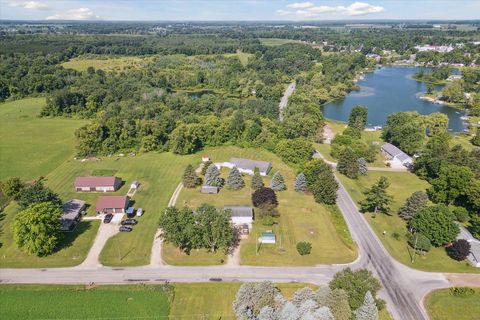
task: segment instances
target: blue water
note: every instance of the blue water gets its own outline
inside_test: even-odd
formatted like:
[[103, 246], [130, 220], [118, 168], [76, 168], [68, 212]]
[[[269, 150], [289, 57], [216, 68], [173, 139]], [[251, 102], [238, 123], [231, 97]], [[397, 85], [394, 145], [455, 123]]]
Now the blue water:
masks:
[[[324, 115], [327, 118], [342, 121], [347, 121], [351, 108], [356, 105], [364, 105], [368, 107], [368, 125], [376, 126], [377, 125], [383, 126], [389, 114], [394, 112], [411, 111], [416, 111], [424, 115], [436, 112], [441, 112], [447, 115], [449, 119], [449, 129], [455, 132], [461, 132], [464, 128], [463, 121], [459, 118], [463, 115], [456, 109], [442, 105], [431, 103], [420, 99], [417, 97], [426, 91], [426, 84], [412, 79], [411, 76], [417, 72], [419, 68], [413, 67], [409, 67], [391, 66], [393, 67], [382, 67], [371, 73], [367, 73], [364, 79], [357, 82], [360, 87], [360, 91], [353, 91], [347, 95], [344, 99], [328, 103], [321, 107]], [[439, 86], [434, 90], [439, 90]]]

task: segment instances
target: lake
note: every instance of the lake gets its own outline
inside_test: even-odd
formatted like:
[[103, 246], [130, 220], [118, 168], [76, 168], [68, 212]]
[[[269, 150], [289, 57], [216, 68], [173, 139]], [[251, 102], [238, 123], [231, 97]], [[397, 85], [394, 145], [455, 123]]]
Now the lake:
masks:
[[[342, 121], [347, 121], [351, 108], [356, 105], [364, 105], [368, 107], [368, 126], [383, 126], [389, 114], [394, 112], [413, 111], [426, 115], [435, 112], [441, 112], [447, 115], [449, 119], [449, 129], [455, 132], [461, 132], [464, 128], [463, 121], [459, 118], [463, 115], [456, 109], [442, 105], [432, 103], [424, 100], [420, 100], [418, 96], [426, 92], [426, 84], [422, 82], [418, 82], [411, 78], [420, 69], [416, 67], [391, 66], [379, 68], [373, 72], [366, 74], [364, 80], [359, 80], [357, 84], [360, 86], [360, 90], [351, 92], [343, 99], [331, 102], [326, 104], [321, 107], [325, 118]], [[435, 90], [439, 90], [440, 86], [436, 86]]]

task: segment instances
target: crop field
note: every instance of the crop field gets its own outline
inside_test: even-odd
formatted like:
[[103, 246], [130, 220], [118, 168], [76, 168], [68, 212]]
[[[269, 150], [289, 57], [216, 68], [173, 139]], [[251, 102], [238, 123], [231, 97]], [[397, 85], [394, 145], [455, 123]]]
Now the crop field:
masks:
[[95, 69], [101, 69], [105, 71], [122, 71], [130, 69], [139, 69], [145, 67], [151, 59], [150, 58], [146, 58], [130, 56], [116, 57], [114, 56], [110, 57], [90, 55], [86, 55], [75, 58], [61, 64], [63, 67], [73, 69], [79, 71], [86, 71], [89, 67], [93, 67]]
[[[458, 262], [448, 257], [443, 247], [433, 248], [425, 255], [417, 255], [413, 264], [411, 261], [413, 250], [407, 245], [407, 230], [406, 223], [397, 214], [398, 210], [409, 196], [415, 191], [424, 190], [429, 187], [428, 183], [411, 173], [405, 172], [386, 172], [370, 171], [367, 176], [361, 176], [355, 180], [350, 179], [342, 175], [338, 174], [338, 176], [349, 193], [357, 203], [364, 199], [363, 191], [367, 189], [382, 176], [387, 177], [391, 185], [386, 191], [393, 196], [393, 201], [391, 205], [390, 215], [380, 213], [374, 218], [370, 213], [366, 213], [365, 216], [375, 232], [391, 255], [400, 262], [408, 266], [425, 271], [448, 272], [476, 272], [480, 273], [480, 269], [471, 267], [467, 261]], [[382, 233], [386, 231], [385, 235]]]
[[[213, 162], [223, 162], [232, 157], [240, 157], [273, 162], [273, 168], [269, 177], [264, 177], [264, 184], [269, 187], [271, 176], [278, 169], [286, 179], [287, 191], [277, 192], [279, 203], [278, 209], [280, 216], [276, 219], [277, 223], [272, 226], [263, 226], [260, 220], [256, 221], [249, 237], [241, 242], [241, 263], [247, 265], [313, 265], [325, 263], [344, 263], [354, 260], [356, 255], [348, 231], [340, 236], [336, 229], [347, 230], [342, 219], [333, 219], [331, 211], [325, 206], [315, 203], [312, 196], [293, 191], [295, 172], [272, 153], [258, 149], [242, 149], [234, 147], [224, 147], [209, 149], [202, 153], [208, 154]], [[193, 189], [183, 189], [177, 201], [177, 206], [188, 206], [194, 208], [203, 203], [208, 203], [221, 208], [225, 205], [247, 205], [251, 204], [250, 176], [244, 175], [246, 187], [238, 191], [234, 191], [223, 188], [217, 195], [201, 194], [199, 188]], [[255, 240], [262, 232], [271, 229], [277, 234], [277, 244], [261, 246], [257, 256], [255, 250]], [[299, 255], [296, 249], [296, 244], [301, 241], [307, 241], [312, 243], [312, 254], [303, 256]], [[168, 250], [162, 253], [165, 261], [173, 261]], [[228, 169], [222, 169], [222, 175], [225, 179], [228, 174]], [[218, 258], [212, 256], [212, 264], [218, 264]]]
[[88, 121], [71, 119], [53, 118], [41, 118], [37, 116], [45, 102], [45, 98], [28, 98], [0, 104], [0, 116], [2, 123], [0, 127], [0, 163], [1, 167], [0, 174], [0, 180], [10, 177], [18, 177], [25, 180], [30, 180], [46, 175], [74, 154], [74, 131]]
[[43, 319], [167, 319], [169, 312], [169, 299], [160, 286], [138, 286], [132, 285], [91, 287], [79, 286], [27, 285], [1, 285], [0, 290], [0, 318], [12, 320]]
[[448, 320], [452, 319], [459, 320], [477, 320], [480, 313], [480, 289], [476, 287], [474, 295], [464, 296], [454, 296], [449, 289], [435, 290], [428, 295], [425, 300], [425, 304], [429, 315], [432, 320]]

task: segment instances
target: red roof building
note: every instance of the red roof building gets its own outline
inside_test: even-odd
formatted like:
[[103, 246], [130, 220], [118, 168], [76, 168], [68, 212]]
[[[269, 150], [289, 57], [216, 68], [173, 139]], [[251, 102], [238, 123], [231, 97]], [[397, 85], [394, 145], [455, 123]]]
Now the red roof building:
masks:
[[121, 185], [121, 180], [114, 176], [88, 176], [86, 177], [76, 177], [74, 185], [77, 192], [113, 192], [117, 190]]
[[96, 211], [98, 213], [124, 213], [128, 206], [131, 199], [127, 196], [101, 196], [97, 198]]

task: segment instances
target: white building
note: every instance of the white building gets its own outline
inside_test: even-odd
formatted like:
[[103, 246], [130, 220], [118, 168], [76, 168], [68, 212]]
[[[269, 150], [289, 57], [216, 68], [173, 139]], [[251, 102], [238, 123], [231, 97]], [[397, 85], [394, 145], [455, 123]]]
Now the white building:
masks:
[[228, 205], [223, 208], [226, 210], [230, 210], [231, 212], [231, 220], [234, 225], [238, 227], [248, 226], [248, 229], [251, 229], [253, 222], [253, 207], [245, 205]]
[[258, 168], [261, 176], [266, 176], [271, 169], [271, 163], [267, 162], [240, 158], [231, 158], [230, 161], [219, 164], [215, 164], [219, 167], [226, 167], [231, 168], [236, 167], [242, 173], [253, 175], [255, 168]]
[[395, 146], [389, 143], [385, 143], [381, 148], [381, 151], [390, 162], [392, 166], [404, 166], [409, 167], [414, 164], [413, 163], [413, 159], [401, 150]]

